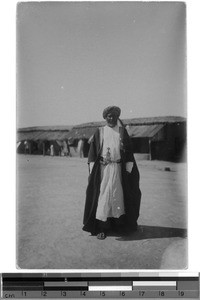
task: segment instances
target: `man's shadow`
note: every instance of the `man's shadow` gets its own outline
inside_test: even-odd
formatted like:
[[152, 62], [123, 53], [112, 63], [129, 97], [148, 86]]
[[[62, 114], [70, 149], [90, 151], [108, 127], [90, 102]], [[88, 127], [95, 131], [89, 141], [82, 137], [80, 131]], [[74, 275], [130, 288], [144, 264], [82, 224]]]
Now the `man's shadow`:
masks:
[[145, 239], [149, 239], [166, 238], [179, 237], [183, 238], [187, 237], [187, 230], [185, 229], [169, 227], [151, 226], [143, 225], [139, 225], [137, 231], [130, 233], [126, 235], [122, 235], [111, 233], [110, 236], [117, 236], [116, 240], [121, 241], [141, 240]]

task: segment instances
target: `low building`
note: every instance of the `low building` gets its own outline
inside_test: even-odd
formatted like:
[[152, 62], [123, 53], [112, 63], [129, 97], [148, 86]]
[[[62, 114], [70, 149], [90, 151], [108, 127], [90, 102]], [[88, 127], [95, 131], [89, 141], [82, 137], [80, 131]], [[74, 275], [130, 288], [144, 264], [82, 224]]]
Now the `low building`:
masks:
[[62, 153], [67, 155], [68, 151], [67, 143], [67, 139], [66, 134], [71, 130], [72, 126], [51, 126], [53, 127], [47, 126], [42, 127], [38, 127], [20, 128], [17, 132], [17, 153], [48, 155], [52, 154], [51, 148], [53, 151], [54, 155], [61, 155]]
[[[138, 154], [138, 157], [144, 157], [150, 160], [184, 161], [186, 160], [186, 118], [180, 117], [167, 116], [167, 117], [138, 118], [122, 120], [131, 138], [133, 147], [134, 153]], [[106, 125], [105, 121], [101, 122], [95, 122], [87, 123], [75, 126], [72, 130], [68, 132], [67, 137], [76, 141], [82, 139], [84, 142], [83, 150], [84, 148], [84, 155], [86, 158], [89, 150], [89, 141], [92, 135], [93, 135], [97, 128]]]
[[[151, 160], [182, 161], [186, 161], [186, 139], [187, 135], [186, 118], [170, 116], [164, 117], [138, 118], [122, 120], [131, 138], [134, 152], [138, 158], [143, 158]], [[54, 151], [55, 155], [60, 155], [64, 148], [69, 150], [71, 148], [75, 149], [74, 153], [75, 153], [81, 157], [87, 157], [88, 155], [90, 140], [97, 128], [106, 125], [105, 121], [101, 122], [94, 122], [86, 123], [75, 126], [72, 128], [68, 127], [28, 128], [18, 130], [18, 152], [21, 153], [40, 154], [47, 155], [51, 145], [54, 145]], [[26, 141], [30, 147], [25, 146]], [[24, 144], [20, 149], [20, 143]]]
[[186, 160], [186, 119], [181, 117], [156, 117], [154, 118], [145, 118], [128, 120], [124, 121], [127, 126], [127, 130], [132, 139], [134, 153], [148, 154], [149, 160], [156, 160], [179, 161]]

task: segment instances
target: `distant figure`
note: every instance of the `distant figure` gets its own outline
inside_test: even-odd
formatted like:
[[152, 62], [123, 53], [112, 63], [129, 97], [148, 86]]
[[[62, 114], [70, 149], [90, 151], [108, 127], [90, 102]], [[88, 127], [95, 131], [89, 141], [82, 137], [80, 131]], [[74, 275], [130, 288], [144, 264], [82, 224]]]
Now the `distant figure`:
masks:
[[26, 141], [24, 141], [25, 150], [25, 154], [28, 154], [29, 152], [29, 147], [27, 139]]
[[53, 144], [51, 144], [50, 149], [50, 156], [54, 156], [54, 148]]
[[82, 139], [81, 138], [78, 142], [78, 152], [81, 159], [84, 155], [83, 154], [83, 152], [84, 140]]
[[66, 140], [67, 152], [67, 156], [71, 157], [71, 156], [70, 148], [68, 140]]
[[107, 122], [106, 126], [97, 129], [91, 141], [88, 158], [89, 170], [89, 180], [87, 189], [83, 224], [84, 222], [83, 230], [90, 232], [99, 239], [105, 239], [109, 230], [114, 230], [121, 234], [125, 234], [137, 230], [137, 220], [139, 216], [141, 193], [139, 187], [139, 172], [134, 157], [130, 138], [123, 124], [119, 118], [121, 111], [119, 107], [113, 106], [108, 106], [103, 112], [103, 117]]
[[62, 144], [59, 148], [59, 156], [62, 156], [63, 154], [63, 148]]
[[[46, 152], [45, 146], [45, 142], [42, 142], [42, 148], [43, 156], [45, 156]], [[49, 150], [50, 150], [50, 149], [49, 148]]]

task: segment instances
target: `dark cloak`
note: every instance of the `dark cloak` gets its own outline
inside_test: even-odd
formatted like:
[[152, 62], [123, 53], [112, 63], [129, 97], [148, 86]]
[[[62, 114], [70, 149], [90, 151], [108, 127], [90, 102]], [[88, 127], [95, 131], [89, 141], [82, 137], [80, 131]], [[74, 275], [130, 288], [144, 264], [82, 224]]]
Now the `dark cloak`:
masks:
[[[137, 227], [137, 220], [139, 216], [140, 205], [141, 197], [141, 192], [139, 186], [139, 180], [140, 178], [138, 168], [133, 154], [132, 145], [129, 135], [124, 127], [119, 127], [120, 137], [120, 148], [121, 160], [122, 184], [124, 196], [124, 201], [125, 211], [124, 222], [125, 228], [129, 231], [135, 230]], [[90, 147], [88, 158], [88, 163], [95, 162], [91, 173], [88, 179], [88, 184], [86, 192], [86, 197], [84, 214], [83, 223], [83, 230], [96, 234], [97, 228], [97, 221], [95, 217], [97, 208], [99, 195], [100, 191], [101, 177], [101, 167], [100, 160], [101, 150], [103, 145], [100, 141], [100, 128], [95, 133], [93, 137], [91, 142]], [[133, 167], [131, 173], [126, 171], [126, 162], [134, 162]]]

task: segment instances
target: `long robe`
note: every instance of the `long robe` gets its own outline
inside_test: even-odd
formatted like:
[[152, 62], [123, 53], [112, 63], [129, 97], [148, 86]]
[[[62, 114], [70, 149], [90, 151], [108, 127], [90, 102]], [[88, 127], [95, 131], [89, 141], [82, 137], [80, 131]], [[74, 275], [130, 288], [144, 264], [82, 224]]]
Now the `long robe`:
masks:
[[[124, 213], [124, 201], [122, 184], [121, 173], [121, 164], [119, 162], [121, 158], [120, 151], [120, 143], [119, 124], [112, 128], [107, 125], [101, 129], [103, 138], [103, 146], [101, 156], [106, 159], [107, 155], [112, 162], [101, 166], [101, 180], [100, 191], [96, 215], [96, 219], [105, 222], [110, 218], [120, 218]], [[131, 162], [132, 166], [134, 164]]]
[[[139, 173], [135, 159], [133, 153], [131, 141], [129, 135], [124, 127], [119, 127], [120, 139], [121, 170], [122, 185], [124, 197], [125, 219], [124, 217], [125, 227], [130, 231], [136, 229], [137, 225], [137, 220], [139, 216], [140, 205], [141, 199], [141, 192], [139, 186]], [[90, 147], [88, 158], [88, 163], [94, 162], [94, 165], [88, 179], [88, 184], [86, 192], [85, 208], [84, 212], [83, 225], [84, 223], [83, 230], [96, 234], [97, 230], [97, 226], [96, 213], [97, 209], [100, 190], [101, 180], [101, 165], [100, 160], [103, 143], [102, 138], [100, 134], [101, 129], [97, 129], [95, 133], [91, 142]], [[126, 171], [126, 162], [133, 162], [133, 167], [131, 173]]]

